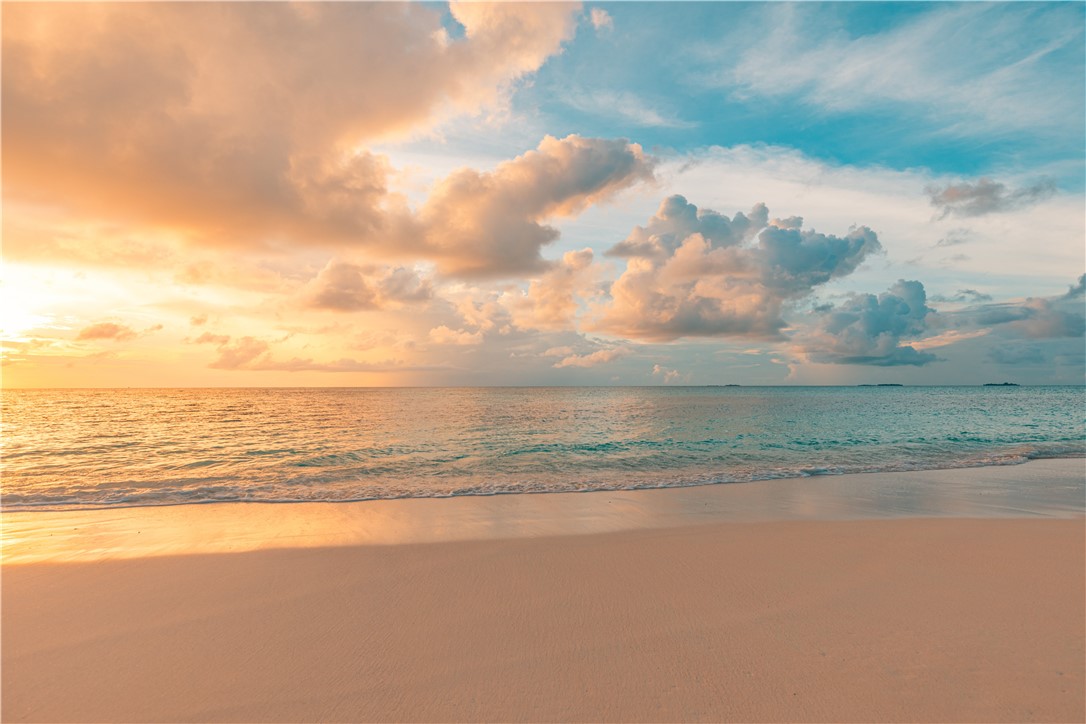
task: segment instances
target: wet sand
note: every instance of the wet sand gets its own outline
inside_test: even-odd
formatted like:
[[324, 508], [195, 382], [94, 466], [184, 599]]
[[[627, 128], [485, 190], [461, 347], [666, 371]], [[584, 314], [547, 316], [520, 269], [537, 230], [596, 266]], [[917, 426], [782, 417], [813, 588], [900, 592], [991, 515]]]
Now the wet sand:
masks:
[[1086, 521], [1081, 517], [897, 517], [874, 519], [709, 520], [689, 513], [686, 524], [591, 533], [319, 547], [281, 547], [232, 553], [120, 557], [4, 565], [2, 573], [2, 719], [15, 721], [1083, 721], [1086, 671]]
[[281, 548], [394, 544], [569, 535], [671, 527], [727, 521], [836, 520], [923, 517], [989, 518], [1026, 517], [1079, 517], [1086, 514], [1086, 459], [1042, 459], [1018, 465], [938, 470], [840, 475], [664, 489], [383, 500], [347, 503], [231, 503], [50, 512], [42, 511], [3, 513], [3, 564], [97, 560], [183, 554], [235, 552]]

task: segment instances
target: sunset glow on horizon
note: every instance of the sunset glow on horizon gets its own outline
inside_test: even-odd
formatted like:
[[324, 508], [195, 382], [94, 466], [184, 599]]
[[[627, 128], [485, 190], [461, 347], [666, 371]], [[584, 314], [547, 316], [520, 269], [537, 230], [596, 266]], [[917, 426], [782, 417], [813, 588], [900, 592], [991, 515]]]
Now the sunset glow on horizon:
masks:
[[347, 3], [5, 3], [2, 8], [3, 261], [0, 309], [4, 387], [107, 387], [980, 383], [1081, 384], [1086, 380], [1084, 281], [1085, 10], [1083, 4], [486, 3]]

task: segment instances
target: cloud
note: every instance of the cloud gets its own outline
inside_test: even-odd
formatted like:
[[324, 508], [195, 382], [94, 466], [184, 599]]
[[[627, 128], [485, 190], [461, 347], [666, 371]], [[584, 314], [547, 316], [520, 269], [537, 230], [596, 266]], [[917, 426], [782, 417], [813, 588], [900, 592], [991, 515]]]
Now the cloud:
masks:
[[1008, 327], [1028, 338], [1036, 339], [1070, 337], [1082, 337], [1086, 331], [1086, 317], [1081, 313], [1063, 310], [1049, 300], [1037, 298], [1028, 300], [1018, 308], [1022, 317], [1008, 322]]
[[345, 312], [391, 308], [429, 300], [433, 294], [431, 283], [421, 278], [415, 270], [399, 267], [391, 268], [387, 267], [381, 268], [371, 265], [359, 265], [333, 259], [302, 289], [302, 297], [306, 306]]
[[1086, 274], [1082, 274], [1075, 284], [1071, 286], [1066, 294], [1061, 298], [1066, 299], [1073, 299], [1082, 296], [1086, 293]]
[[[1082, 273], [1082, 240], [1084, 231], [1081, 196], [1064, 190], [1042, 205], [969, 219], [969, 243], [942, 250], [949, 254], [965, 249], [973, 257], [967, 268], [949, 269], [939, 253], [931, 253], [933, 244], [949, 230], [963, 227], [956, 219], [932, 222], [932, 213], [925, 187], [944, 187], [961, 181], [920, 169], [894, 170], [883, 167], [860, 167], [819, 162], [796, 151], [773, 147], [738, 146], [730, 148], [711, 148], [661, 163], [656, 174], [671, 188], [698, 188], [704, 196], [700, 205], [718, 209], [736, 199], [762, 200], [772, 209], [803, 213], [805, 224], [821, 230], [841, 230], [859, 222], [879, 231], [880, 239], [891, 233], [888, 263], [893, 265], [924, 254], [920, 267], [906, 276], [923, 280], [927, 286], [950, 291], [961, 286], [977, 288], [1002, 286], [1010, 295], [1030, 292], [1012, 279], [1057, 279], [1071, 270]], [[901, 275], [887, 270], [872, 289], [884, 289]], [[1022, 253], [1039, 239], [1044, 239], [1044, 253]], [[1011, 188], [1029, 183], [1006, 181]], [[796, 207], [797, 199], [803, 199], [804, 206]]]
[[435, 259], [441, 273], [463, 277], [499, 277], [542, 271], [548, 268], [539, 251], [559, 237], [557, 230], [542, 223], [547, 218], [572, 216], [634, 184], [653, 179], [654, 160], [644, 155], [640, 146], [623, 140], [590, 139], [572, 135], [559, 139], [547, 135], [536, 149], [501, 164], [491, 173], [462, 168], [437, 184], [418, 214], [417, 221], [425, 255]]
[[[1016, 6], [960, 3], [932, 5], [904, 20], [861, 30], [847, 21], [849, 14], [825, 14], [817, 5], [769, 3], [744, 49], [738, 52], [733, 44], [722, 44], [716, 55], [723, 67], [716, 78], [720, 84], [732, 87], [737, 97], [796, 97], [812, 111], [827, 114], [865, 113], [874, 110], [913, 120], [924, 131], [959, 137], [1026, 135], [1082, 137], [1082, 92], [1073, 79], [1081, 77], [1082, 17], [1077, 8]], [[1063, 75], [1067, 82], [1052, 82]]]
[[801, 217], [767, 223], [768, 210], [760, 203], [747, 215], [739, 213], [730, 219], [714, 211], [700, 211], [680, 195], [666, 198], [646, 227], [637, 226], [627, 239], [608, 250], [607, 255], [629, 258], [626, 270], [611, 287], [611, 303], [598, 308], [601, 315], [594, 327], [608, 333], [644, 340], [667, 341], [683, 337], [736, 336], [774, 338], [786, 324], [781, 315], [784, 302], [807, 296], [817, 286], [852, 273], [868, 255], [882, 251], [876, 233], [866, 227], [854, 228], [844, 238], [801, 229]]
[[972, 309], [965, 310], [959, 314], [959, 324], [968, 326], [997, 327], [1018, 336], [1033, 339], [1045, 339], [1082, 337], [1086, 331], [1086, 317], [1080, 311], [1081, 305], [1073, 303], [1067, 295], [1051, 298], [1030, 298], [1022, 302], [1015, 302], [983, 305]]
[[307, 243], [336, 243], [393, 232], [403, 211], [403, 201], [387, 193], [388, 161], [363, 149], [377, 140], [428, 130], [447, 116], [498, 106], [514, 82], [537, 69], [573, 35], [580, 12], [578, 4], [453, 3], [448, 10], [465, 31], [455, 40], [443, 30], [441, 11], [416, 4], [358, 3], [245, 4], [98, 4], [16, 6], [4, 13], [2, 70], [5, 201], [15, 198], [59, 204], [88, 217], [132, 221], [173, 230], [208, 246], [275, 246], [285, 237]]
[[465, 330], [454, 330], [442, 324], [441, 326], [431, 329], [428, 336], [431, 342], [441, 345], [447, 345], [468, 346], [481, 344], [484, 338], [484, 334], [481, 330], [474, 332], [469, 332]]
[[1030, 345], [1015, 344], [992, 347], [987, 354], [988, 359], [1001, 365], [1013, 366], [1018, 365], [1039, 365], [1046, 362], [1046, 356], [1043, 350], [1038, 347]]
[[258, 358], [267, 354], [269, 350], [269, 343], [249, 336], [245, 336], [233, 342], [233, 344], [223, 343], [218, 349], [219, 357], [208, 365], [212, 368], [228, 370], [249, 369]]
[[242, 337], [231, 342], [229, 336], [217, 336], [206, 333], [194, 342], [218, 344], [218, 357], [207, 366], [211, 368], [231, 371], [286, 372], [316, 371], [321, 372], [370, 372], [374, 373], [448, 370], [448, 366], [409, 366], [398, 360], [390, 360], [374, 363], [345, 358], [330, 362], [321, 362], [308, 358], [295, 357], [288, 360], [276, 360], [271, 353], [271, 346], [267, 341], [248, 336]]
[[927, 316], [935, 311], [927, 307], [925, 290], [921, 282], [900, 280], [887, 291], [877, 296], [870, 294], [855, 294], [841, 304], [820, 314], [815, 326], [798, 336], [802, 353], [811, 361], [822, 363], [885, 366], [913, 365], [922, 366], [938, 359], [934, 354], [919, 351], [913, 346], [902, 343], [903, 338], [921, 336], [927, 329]]
[[522, 296], [511, 295], [508, 302], [514, 324], [521, 329], [543, 329], [554, 330], [572, 328], [578, 309], [578, 296], [593, 294], [595, 287], [595, 276], [592, 264], [594, 256], [590, 248], [566, 252], [560, 261], [556, 263], [538, 279], [531, 281], [526, 293]]
[[952, 345], [968, 340], [986, 336], [992, 331], [989, 329], [981, 329], [969, 331], [963, 331], [951, 329], [938, 334], [910, 342], [909, 346], [919, 350], [924, 350]]
[[973, 232], [968, 229], [962, 228], [956, 228], [948, 231], [945, 236], [941, 238], [936, 242], [935, 247], [946, 247], [959, 245], [969, 242], [971, 237], [973, 236]]
[[135, 339], [139, 334], [127, 326], [108, 322], [104, 322], [91, 325], [81, 329], [76, 338], [78, 340], [101, 340], [124, 341]]
[[[1050, 197], [1057, 191], [1052, 181], [1043, 181], [1031, 186], [1009, 191], [1004, 184], [981, 178], [975, 183], [950, 184], [940, 188], [929, 186], [926, 190], [930, 197], [931, 205], [940, 210], [940, 220], [949, 216], [971, 217], [1021, 208]], [[936, 246], [946, 246], [960, 241], [945, 243], [941, 240]]]
[[992, 301], [993, 297], [989, 294], [983, 293], [973, 289], [963, 289], [958, 291], [953, 295], [934, 295], [928, 298], [933, 302], [942, 302], [946, 303], [955, 302], [964, 302], [973, 304]]
[[613, 348], [611, 349], [602, 349], [588, 354], [578, 355], [570, 355], [553, 364], [553, 368], [566, 368], [570, 367], [581, 368], [587, 368], [611, 362], [623, 356], [627, 352], [619, 348]]
[[198, 337], [192, 340], [192, 343], [197, 344], [214, 344], [218, 346], [223, 346], [229, 343], [231, 337], [228, 335], [217, 335], [210, 332], [204, 332]]
[[590, 21], [594, 29], [599, 32], [613, 29], [613, 20], [609, 13], [601, 8], [595, 7], [590, 10]]
[[673, 254], [685, 240], [694, 234], [699, 234], [710, 243], [717, 246], [731, 246], [749, 241], [768, 223], [768, 211], [763, 204], [756, 205], [747, 216], [740, 211], [731, 219], [710, 209], [699, 209], [680, 195], [674, 195], [664, 199], [656, 213], [644, 227], [637, 225], [626, 239], [604, 253], [608, 256], [627, 258], [640, 257], [662, 260]]
[[344, 358], [331, 362], [321, 362], [306, 358], [294, 358], [283, 361], [277, 361], [270, 358], [265, 358], [244, 368], [255, 371], [274, 371], [297, 372], [309, 371], [324, 372], [357, 372], [380, 373], [436, 371], [449, 371], [449, 367], [440, 365], [430, 366], [410, 366], [396, 360], [389, 360], [373, 363]]
[[639, 96], [629, 91], [611, 91], [598, 89], [586, 90], [571, 90], [562, 97], [563, 102], [578, 111], [619, 120], [639, 127], [688, 129], [696, 127], [698, 124], [677, 117], [647, 102]]
[[684, 380], [684, 375], [676, 369], [670, 369], [658, 364], [655, 364], [651, 373], [654, 376], [662, 377], [663, 382], [665, 385]]

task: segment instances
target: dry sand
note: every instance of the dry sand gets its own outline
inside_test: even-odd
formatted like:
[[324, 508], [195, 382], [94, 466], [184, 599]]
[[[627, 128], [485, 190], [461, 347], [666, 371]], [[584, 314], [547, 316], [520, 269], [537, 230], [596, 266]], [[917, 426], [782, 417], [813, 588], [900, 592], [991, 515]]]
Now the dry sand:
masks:
[[457, 721], [461, 720], [724, 721], [1084, 721], [1085, 520], [1077, 519], [898, 519], [831, 521], [725, 522], [581, 535], [435, 543], [262, 550], [253, 552], [4, 566], [2, 585], [2, 715], [4, 721]]

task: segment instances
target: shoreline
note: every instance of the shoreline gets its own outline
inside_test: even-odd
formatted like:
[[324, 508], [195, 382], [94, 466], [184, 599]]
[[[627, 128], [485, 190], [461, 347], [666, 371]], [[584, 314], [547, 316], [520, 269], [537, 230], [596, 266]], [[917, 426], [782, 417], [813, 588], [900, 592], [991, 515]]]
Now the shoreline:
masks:
[[958, 518], [1075, 517], [1086, 515], [1086, 458], [1046, 458], [1021, 464], [899, 472], [858, 473], [763, 480], [755, 482], [623, 490], [387, 499], [350, 502], [308, 502], [286, 503], [236, 502], [63, 511], [17, 511], [0, 513], [3, 567], [41, 562], [81, 561], [201, 553], [224, 553], [266, 549], [441, 542], [585, 534], [676, 527], [717, 522], [953, 517]]

